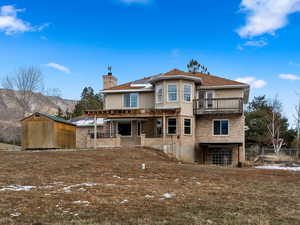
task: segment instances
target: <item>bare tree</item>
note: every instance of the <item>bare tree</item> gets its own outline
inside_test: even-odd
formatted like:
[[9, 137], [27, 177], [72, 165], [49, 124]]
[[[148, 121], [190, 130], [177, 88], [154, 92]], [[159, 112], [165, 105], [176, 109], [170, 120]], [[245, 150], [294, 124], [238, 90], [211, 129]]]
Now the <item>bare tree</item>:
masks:
[[267, 114], [269, 114], [266, 119], [267, 119], [267, 125], [268, 131], [274, 150], [276, 154], [279, 154], [280, 151], [284, 141], [282, 137], [281, 138], [282, 122], [281, 116], [282, 114], [282, 105], [277, 96], [271, 101], [270, 106], [270, 112]]
[[11, 97], [13, 97], [20, 106], [22, 110], [22, 116], [24, 117], [28, 111], [29, 113], [30, 111], [30, 106], [34, 93], [34, 92], [38, 92], [42, 87], [43, 85], [42, 72], [38, 67], [32, 66], [28, 66], [30, 67], [22, 67], [18, 69], [10, 76], [6, 76], [2, 82], [2, 86], [6, 89], [10, 90]]

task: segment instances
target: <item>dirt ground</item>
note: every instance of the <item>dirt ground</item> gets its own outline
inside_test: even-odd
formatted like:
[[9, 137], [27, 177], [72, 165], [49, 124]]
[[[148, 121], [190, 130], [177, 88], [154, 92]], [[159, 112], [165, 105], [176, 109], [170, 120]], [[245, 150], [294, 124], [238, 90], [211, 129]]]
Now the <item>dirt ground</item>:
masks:
[[[206, 224], [239, 225], [276, 225], [283, 224], [300, 225], [300, 172], [294, 172], [263, 170], [248, 168], [228, 168], [210, 167], [191, 164], [184, 164], [167, 158], [162, 154], [149, 149], [135, 148], [127, 149], [100, 149], [96, 151], [54, 152], [0, 152], [0, 225], [7, 225], [25, 224], [40, 225], [52, 224], [59, 225], [139, 225], [199, 225]], [[139, 167], [143, 162], [146, 166], [145, 171]]]

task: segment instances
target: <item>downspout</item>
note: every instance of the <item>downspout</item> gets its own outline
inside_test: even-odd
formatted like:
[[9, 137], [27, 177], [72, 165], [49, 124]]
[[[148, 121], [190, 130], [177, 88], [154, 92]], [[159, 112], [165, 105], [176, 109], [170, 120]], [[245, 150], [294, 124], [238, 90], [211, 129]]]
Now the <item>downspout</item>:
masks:
[[94, 119], [94, 149], [96, 149], [97, 134], [97, 118], [95, 114]]

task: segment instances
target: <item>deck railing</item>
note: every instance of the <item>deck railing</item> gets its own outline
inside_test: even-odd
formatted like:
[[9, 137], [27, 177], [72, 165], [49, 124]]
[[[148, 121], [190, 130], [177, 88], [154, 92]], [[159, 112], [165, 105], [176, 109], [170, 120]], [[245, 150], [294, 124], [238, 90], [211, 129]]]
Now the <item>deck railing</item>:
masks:
[[243, 99], [241, 98], [215, 98], [211, 99], [195, 99], [194, 102], [194, 113], [199, 115], [203, 114], [230, 113], [243, 113]]

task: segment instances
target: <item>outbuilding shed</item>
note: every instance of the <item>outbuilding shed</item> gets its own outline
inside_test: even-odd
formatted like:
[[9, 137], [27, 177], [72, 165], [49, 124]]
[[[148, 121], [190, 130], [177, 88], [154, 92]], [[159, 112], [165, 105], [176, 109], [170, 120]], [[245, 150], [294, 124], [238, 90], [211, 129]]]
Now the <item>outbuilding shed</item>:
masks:
[[22, 126], [22, 149], [25, 150], [50, 149], [68, 149], [76, 147], [76, 125], [61, 118], [51, 115], [43, 114], [37, 112], [21, 120]]

